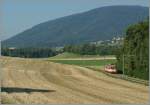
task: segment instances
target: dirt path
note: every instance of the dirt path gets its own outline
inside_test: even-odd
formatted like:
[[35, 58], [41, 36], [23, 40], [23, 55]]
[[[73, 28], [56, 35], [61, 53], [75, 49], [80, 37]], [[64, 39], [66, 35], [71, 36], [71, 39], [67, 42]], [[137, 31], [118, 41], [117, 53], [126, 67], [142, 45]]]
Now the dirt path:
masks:
[[93, 103], [147, 103], [148, 101], [148, 86], [146, 86], [122, 80], [109, 77], [99, 72], [90, 70], [90, 69], [80, 67], [76, 66], [72, 66], [60, 64], [57, 64], [47, 61], [29, 59], [9, 58], [3, 57], [0, 59], [2, 63], [2, 91], [6, 91], [1, 94], [2, 98], [2, 102], [15, 103], [24, 103], [28, 104], [35, 103], [71, 103], [86, 103], [84, 104]]

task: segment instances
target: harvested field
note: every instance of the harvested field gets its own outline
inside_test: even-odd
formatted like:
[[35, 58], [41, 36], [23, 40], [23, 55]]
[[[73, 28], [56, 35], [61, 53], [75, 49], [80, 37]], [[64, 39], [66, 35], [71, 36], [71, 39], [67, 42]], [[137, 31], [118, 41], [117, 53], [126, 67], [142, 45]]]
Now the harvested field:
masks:
[[61, 64], [57, 64], [49, 61], [37, 59], [25, 59], [17, 58], [1, 57], [0, 61], [2, 62], [2, 94], [1, 92], [2, 100], [1, 98], [2, 103], [22, 103], [31, 104], [35, 103], [42, 104], [51, 103], [55, 104], [64, 103], [82, 103], [86, 104], [91, 103], [147, 103], [149, 98], [148, 95], [148, 86], [143, 85], [130, 82], [123, 80], [110, 77], [100, 72], [91, 70], [83, 67], [69, 65]]

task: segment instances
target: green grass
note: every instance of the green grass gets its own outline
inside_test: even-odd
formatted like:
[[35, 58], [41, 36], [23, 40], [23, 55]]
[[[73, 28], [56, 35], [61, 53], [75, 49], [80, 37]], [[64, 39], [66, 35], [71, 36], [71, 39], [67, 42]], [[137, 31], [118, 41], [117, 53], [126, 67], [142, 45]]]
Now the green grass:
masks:
[[[109, 64], [114, 63], [117, 61], [113, 59], [105, 59], [105, 60], [103, 59], [99, 60], [94, 58], [99, 58], [104, 57], [104, 56], [94, 55], [81, 55], [72, 53], [68, 53], [66, 52], [61, 54], [60, 54], [54, 57], [50, 57], [48, 60], [52, 62], [58, 63], [71, 65], [75, 65], [87, 67], [95, 67], [93, 68], [98, 67], [96, 68], [103, 67], [105, 65]], [[111, 55], [109, 56], [105, 56], [106, 57], [115, 57]], [[88, 58], [92, 58], [93, 59], [88, 59]], [[75, 59], [73, 58], [78, 58], [76, 59]], [[79, 58], [81, 59], [77, 59]]]
[[[51, 59], [61, 59], [74, 58], [94, 58], [101, 57], [103, 56], [95, 55], [83, 55], [71, 53], [65, 52], [64, 53], [56, 55], [56, 56], [48, 58]], [[113, 55], [109, 55], [106, 57], [115, 57]]]
[[116, 60], [49, 60], [52, 62], [64, 64], [74, 65], [83, 66], [103, 66], [108, 64], [115, 63]]
[[59, 54], [53, 57], [49, 57], [54, 59], [57, 58], [55, 59], [64, 58], [77, 58], [82, 56], [77, 54], [71, 53], [64, 52], [66, 53]]

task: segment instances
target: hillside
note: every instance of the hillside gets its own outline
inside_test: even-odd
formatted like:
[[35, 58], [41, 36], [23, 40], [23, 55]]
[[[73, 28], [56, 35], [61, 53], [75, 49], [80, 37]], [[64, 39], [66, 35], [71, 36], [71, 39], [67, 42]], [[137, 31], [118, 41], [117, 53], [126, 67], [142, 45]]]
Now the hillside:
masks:
[[137, 103], [145, 104], [149, 101], [148, 86], [143, 85], [134, 83], [127, 81], [110, 77], [100, 72], [85, 68], [77, 66], [73, 66], [53, 63], [49, 61], [40, 60], [36, 59], [25, 59], [6, 57], [1, 57], [0, 61], [2, 62], [3, 70], [2, 68], [3, 75], [1, 84], [2, 88], [1, 99], [2, 103], [21, 104], [69, 104], [92, 104], [97, 103], [102, 104], [106, 103], [113, 104], [113, 103], [118, 104], [125, 103], [127, 104], [132, 103], [136, 104]]
[[24, 31], [24, 32], [20, 33], [13, 37], [9, 39], [2, 42], [2, 46], [17, 47], [49, 47], [62, 46], [68, 44], [75, 44], [88, 42], [95, 41], [111, 39], [116, 36], [121, 36], [124, 32], [128, 25], [136, 23], [143, 20], [148, 17], [148, 9], [147, 7], [135, 6], [108, 6], [104, 7], [103, 7], [91, 10], [86, 12], [60, 18], [36, 25], [30, 29]]

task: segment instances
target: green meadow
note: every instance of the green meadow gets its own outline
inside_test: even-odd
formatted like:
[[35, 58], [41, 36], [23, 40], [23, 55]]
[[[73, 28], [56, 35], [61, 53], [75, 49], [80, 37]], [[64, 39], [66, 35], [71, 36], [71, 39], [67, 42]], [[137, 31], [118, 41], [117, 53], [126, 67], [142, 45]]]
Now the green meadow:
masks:
[[67, 64], [72, 65], [85, 66], [103, 66], [109, 64], [115, 63], [115, 60], [110, 60], [112, 59], [108, 60], [49, 60], [56, 63]]

